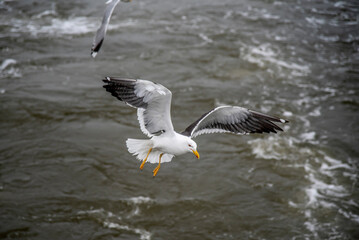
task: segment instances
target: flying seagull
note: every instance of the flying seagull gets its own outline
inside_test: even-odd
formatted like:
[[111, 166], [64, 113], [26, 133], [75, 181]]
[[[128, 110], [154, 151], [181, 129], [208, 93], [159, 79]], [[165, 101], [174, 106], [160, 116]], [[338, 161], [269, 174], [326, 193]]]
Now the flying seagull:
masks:
[[285, 123], [289, 121], [280, 118], [274, 117], [238, 106], [220, 106], [204, 114], [197, 120], [190, 125], [182, 132], [178, 133], [174, 130], [171, 119], [170, 111], [172, 95], [171, 91], [160, 84], [145, 80], [107, 77], [103, 81], [106, 83], [103, 87], [115, 97], [132, 107], [137, 108], [137, 113], [138, 119], [142, 132], [151, 139], [127, 139], [126, 144], [129, 152], [143, 162], [140, 166], [141, 171], [146, 161], [153, 163], [158, 163], [157, 167], [153, 170], [153, 177], [157, 174], [162, 162], [170, 162], [174, 156], [182, 155], [188, 152], [192, 153], [198, 158], [200, 157], [197, 151], [197, 144], [191, 139], [202, 134], [215, 133], [232, 133], [236, 134], [267, 133], [280, 131], [284, 131], [273, 122], [278, 122]]
[[114, 9], [119, 2], [130, 2], [133, 0], [110, 0], [106, 2], [107, 6], [103, 17], [101, 25], [97, 31], [95, 36], [93, 42], [91, 50], [91, 55], [94, 59], [102, 46], [109, 22]]

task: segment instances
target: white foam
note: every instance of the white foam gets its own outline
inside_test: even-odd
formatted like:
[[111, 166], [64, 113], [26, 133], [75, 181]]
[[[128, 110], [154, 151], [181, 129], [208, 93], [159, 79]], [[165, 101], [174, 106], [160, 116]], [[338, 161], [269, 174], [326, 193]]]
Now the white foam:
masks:
[[77, 35], [92, 32], [96, 29], [96, 24], [93, 22], [89, 22], [87, 17], [74, 17], [66, 19], [55, 18], [51, 19], [51, 21], [46, 23], [40, 19], [28, 20], [30, 21], [20, 20], [16, 19], [12, 20], [12, 28], [9, 30], [12, 32], [16, 32], [29, 33], [34, 36], [37, 36], [38, 34], [55, 35]]
[[345, 7], [347, 3], [343, 1], [339, 1], [335, 3], [334, 6], [338, 8], [340, 8]]
[[129, 27], [134, 26], [138, 24], [138, 21], [136, 20], [134, 20], [130, 18], [131, 19], [128, 19], [124, 21], [122, 21], [116, 24], [112, 23], [113, 24], [109, 24], [108, 29], [111, 30], [120, 28], [125, 27]]
[[14, 59], [5, 59], [2, 63], [0, 67], [0, 71], [2, 71], [8, 67], [9, 66], [17, 63], [18, 62]]
[[305, 191], [308, 197], [308, 200], [307, 205], [313, 206], [313, 205], [317, 204], [317, 200], [320, 195], [319, 194], [317, 189], [313, 187], [309, 188], [308, 187]]
[[304, 19], [312, 25], [316, 26], [325, 24], [326, 21], [323, 19], [316, 18], [314, 17], [307, 17]]
[[[132, 232], [139, 235], [141, 240], [150, 240], [151, 238], [151, 233], [143, 229], [132, 227], [122, 223], [123, 219], [119, 216], [109, 211], [107, 211], [102, 208], [98, 209], [95, 209], [80, 211], [77, 213], [80, 217], [81, 220], [83, 214], [84, 215], [89, 216], [93, 216], [98, 222], [102, 223], [104, 227]], [[143, 197], [138, 197], [136, 198], [132, 198], [131, 197], [130, 202], [147, 202], [147, 199]], [[134, 215], [128, 215], [130, 216], [126, 216], [126, 219], [131, 217]]]
[[241, 47], [241, 54], [243, 59], [251, 63], [257, 64], [260, 68], [267, 68], [269, 64], [273, 64], [278, 67], [286, 69], [291, 70], [292, 76], [307, 76], [311, 72], [309, 65], [302, 65], [295, 63], [287, 61], [281, 60], [279, 55], [279, 50], [274, 50], [276, 49], [271, 48], [270, 44], [260, 44], [262, 45], [251, 47]]
[[116, 215], [109, 211], [107, 211], [102, 208], [98, 209], [94, 209], [81, 211], [78, 211], [78, 215], [88, 215], [88, 216], [92, 215], [97, 216], [98, 219], [103, 218], [108, 218], [115, 217], [117, 220], [121, 220], [121, 217]]
[[337, 211], [345, 217], [357, 223], [359, 223], [359, 215], [357, 215], [351, 212], [347, 212], [341, 209], [340, 209]]
[[321, 110], [320, 112], [321, 108], [320, 106], [316, 108], [307, 115], [317, 117], [321, 115]]
[[51, 20], [51, 24], [46, 26], [41, 26], [38, 28], [38, 32], [41, 33], [47, 33], [53, 35], [59, 34], [62, 35], [77, 35], [92, 32], [94, 28], [95, 30], [94, 24], [89, 23], [86, 17], [76, 17], [67, 19], [62, 19], [56, 18]]
[[[55, 17], [49, 20], [40, 18], [45, 15], [54, 13], [50, 11], [48, 12], [43, 12], [42, 15], [30, 20], [26, 20], [12, 19], [11, 24], [12, 28], [9, 31], [14, 32], [28, 33], [34, 36], [41, 34], [42, 35], [58, 36], [65, 35], [78, 35], [90, 33], [94, 33], [98, 27], [98, 19], [94, 18], [90, 18], [82, 16], [76, 17], [71, 17], [66, 19]], [[110, 30], [117, 29], [121, 27], [126, 27], [131, 26], [136, 24], [136, 22], [130, 19], [117, 24], [109, 24], [108, 29]]]
[[273, 20], [277, 19], [281, 19], [280, 18], [279, 16], [268, 13], [264, 13], [263, 15], [262, 13], [262, 18], [267, 19]]
[[319, 38], [324, 41], [327, 42], [336, 42], [340, 40], [338, 39], [340, 39], [338, 35], [332, 36], [328, 36], [320, 35]]
[[328, 156], [323, 152], [318, 153], [323, 155], [319, 159], [315, 159], [317, 163], [321, 162], [321, 167], [318, 169], [314, 168], [310, 163], [306, 163], [304, 168], [307, 173], [306, 177], [311, 183], [305, 190], [308, 199], [306, 205], [307, 207], [314, 208], [320, 207], [325, 208], [337, 208], [336, 204], [330, 201], [329, 199], [338, 199], [347, 197], [350, 195], [350, 191], [342, 185], [337, 183], [336, 175], [331, 171], [338, 169], [346, 169], [351, 171], [352, 169], [349, 165], [339, 160], [332, 158]]
[[295, 208], [298, 208], [298, 204], [297, 204], [292, 201], [288, 201], [288, 205]]
[[308, 141], [310, 140], [314, 140], [316, 135], [316, 133], [314, 132], [306, 132], [308, 133], [304, 133], [299, 136], [304, 140]]
[[139, 197], [135, 197], [129, 198], [129, 201], [135, 204], [139, 204], [152, 203], [154, 200], [148, 197], [138, 196]]
[[140, 205], [145, 204], [153, 203], [154, 201], [154, 200], [148, 197], [138, 196], [139, 197], [134, 197], [130, 198], [127, 200], [129, 203], [134, 205], [134, 209], [131, 212], [129, 216], [130, 217], [137, 216], [141, 214]]
[[289, 117], [293, 116], [293, 113], [288, 111], [284, 111], [283, 114], [285, 117]]
[[[341, 209], [343, 215], [353, 221], [359, 220], [358, 216], [350, 214], [352, 213], [337, 205], [338, 200], [343, 200], [351, 196], [351, 189], [341, 184], [338, 180], [338, 170], [342, 173], [341, 177], [346, 177], [355, 182], [357, 178], [354, 172], [353, 168], [347, 163], [338, 159], [328, 156], [326, 152], [322, 151], [317, 151], [302, 145], [303, 140], [312, 142], [316, 137], [316, 133], [313, 131], [301, 134], [298, 139], [291, 137], [280, 136], [276, 135], [268, 138], [258, 139], [248, 141], [249, 146], [252, 148], [252, 152], [257, 158], [281, 160], [288, 167], [304, 170], [304, 176], [307, 180], [307, 184], [304, 183], [303, 190], [304, 196], [300, 201], [288, 200], [288, 205], [291, 207], [301, 209], [304, 214], [306, 219], [305, 226], [313, 235], [317, 235], [318, 227], [318, 221], [313, 213], [318, 209]], [[354, 205], [359, 205], [356, 200], [352, 200]]]
[[[308, 219], [311, 219], [307, 221], [304, 224], [309, 231], [312, 232], [312, 233], [316, 238], [318, 234], [317, 231], [316, 223], [315, 219], [312, 219], [311, 217], [311, 213], [312, 212], [308, 211], [309, 210], [305, 211], [305, 214]], [[309, 212], [309, 214], [307, 213]]]
[[81, 215], [86, 215], [99, 214], [103, 213], [106, 211], [102, 208], [98, 209], [88, 210], [82, 211], [78, 211], [78, 214]]
[[204, 39], [204, 42], [208, 43], [212, 43], [213, 41], [213, 40], [209, 38], [209, 37], [202, 33], [200, 33], [199, 36], [203, 41]]
[[329, 171], [339, 169], [346, 169], [350, 170], [352, 169], [349, 165], [345, 164], [340, 164], [332, 166], [327, 165], [329, 164], [323, 163], [321, 166], [320, 170], [325, 171]]
[[268, 12], [267, 9], [263, 8], [255, 8], [251, 6], [249, 6], [248, 5], [247, 10], [243, 11], [244, 10], [238, 11], [235, 13], [238, 14], [246, 18], [254, 21], [260, 19], [269, 20], [273, 20], [280, 19], [280, 16], [274, 15], [273, 14]]
[[22, 75], [19, 69], [11, 65], [14, 65], [18, 62], [14, 59], [5, 59], [2, 63], [0, 67], [0, 77], [10, 77], [17, 78], [22, 76]]
[[252, 153], [258, 158], [269, 159], [273, 159], [280, 160], [287, 159], [293, 157], [299, 153], [296, 152], [291, 152], [287, 150], [294, 149], [293, 145], [296, 140], [294, 138], [288, 137], [290, 138], [282, 137], [284, 136], [279, 137], [276, 135], [267, 138], [250, 140], [248, 143], [252, 149]]
[[233, 14], [233, 12], [234, 11], [230, 10], [226, 12], [223, 18], [226, 19], [230, 18]]
[[55, 16], [57, 14], [55, 10], [53, 9], [51, 10], [46, 10], [36, 15], [35, 18], [41, 18], [45, 16]]
[[150, 240], [151, 238], [151, 233], [143, 229], [136, 228], [132, 228], [127, 225], [122, 225], [117, 223], [106, 221], [104, 221], [103, 224], [104, 227], [120, 230], [124, 230], [136, 233], [136, 234], [140, 235], [140, 239], [143, 240]]
[[277, 35], [273, 38], [277, 41], [283, 41], [287, 40], [287, 37], [279, 36]]

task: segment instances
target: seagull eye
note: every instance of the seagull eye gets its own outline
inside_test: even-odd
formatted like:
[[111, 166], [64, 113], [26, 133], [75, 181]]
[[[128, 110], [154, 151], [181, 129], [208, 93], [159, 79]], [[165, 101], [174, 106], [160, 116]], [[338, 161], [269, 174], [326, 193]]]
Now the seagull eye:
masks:
[[189, 147], [193, 147], [189, 144], [188, 145]]

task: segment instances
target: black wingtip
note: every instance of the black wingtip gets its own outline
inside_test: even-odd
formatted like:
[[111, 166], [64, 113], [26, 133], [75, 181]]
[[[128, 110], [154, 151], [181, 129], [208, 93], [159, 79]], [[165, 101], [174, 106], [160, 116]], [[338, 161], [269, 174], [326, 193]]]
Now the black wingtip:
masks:
[[[111, 81], [111, 77], [105, 77], [105, 78], [101, 80], [105, 83], [110, 83]], [[105, 86], [106, 86], [106, 85], [105, 84]]]
[[269, 115], [258, 112], [251, 110], [249, 110], [252, 114], [261, 118], [262, 118], [275, 122], [288, 123], [289, 121], [284, 119], [273, 116], [269, 116]]
[[289, 123], [289, 121], [284, 119], [280, 119], [281, 122], [284, 123]]
[[116, 87], [113, 83], [112, 81], [111, 83], [111, 78], [107, 77], [104, 80], [103, 78], [103, 82], [107, 84], [102, 86], [104, 87], [102, 88], [105, 88], [107, 92], [112, 93], [110, 94], [118, 99], [118, 100], [123, 101], [123, 100], [116, 92]]
[[138, 81], [135, 79], [119, 77], [105, 77], [103, 80], [103, 82], [108, 83], [119, 84], [132, 85], [136, 83]]
[[96, 45], [94, 44], [91, 49], [91, 55], [94, 59], [95, 58], [99, 51], [103, 43], [104, 39], [100, 39], [102, 40], [97, 44]]

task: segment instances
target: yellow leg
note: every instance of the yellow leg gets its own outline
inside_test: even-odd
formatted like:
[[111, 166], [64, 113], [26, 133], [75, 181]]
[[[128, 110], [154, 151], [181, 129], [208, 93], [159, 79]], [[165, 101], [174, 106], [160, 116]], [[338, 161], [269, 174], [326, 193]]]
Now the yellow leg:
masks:
[[164, 153], [161, 153], [159, 157], [159, 163], [157, 167], [153, 170], [153, 176], [154, 178], [157, 174], [160, 168], [161, 163], [161, 159]]
[[140, 166], [141, 171], [142, 170], [144, 166], [144, 165], [146, 162], [148, 157], [152, 150], [152, 148], [150, 148], [146, 157], [143, 161], [141, 165]]

